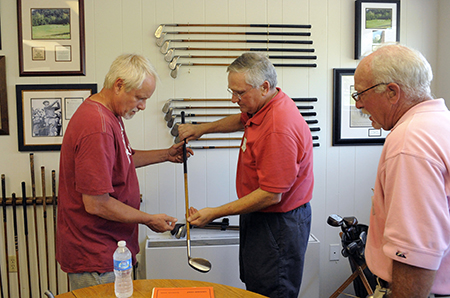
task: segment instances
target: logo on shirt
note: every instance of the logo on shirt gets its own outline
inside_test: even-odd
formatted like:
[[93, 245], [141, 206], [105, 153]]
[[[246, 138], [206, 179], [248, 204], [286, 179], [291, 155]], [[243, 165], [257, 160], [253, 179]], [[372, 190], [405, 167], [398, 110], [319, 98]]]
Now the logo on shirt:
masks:
[[247, 139], [248, 138], [244, 137], [241, 148], [244, 153], [246, 150], [246, 145]]
[[406, 253], [398, 251], [396, 252], [396, 256], [406, 259]]

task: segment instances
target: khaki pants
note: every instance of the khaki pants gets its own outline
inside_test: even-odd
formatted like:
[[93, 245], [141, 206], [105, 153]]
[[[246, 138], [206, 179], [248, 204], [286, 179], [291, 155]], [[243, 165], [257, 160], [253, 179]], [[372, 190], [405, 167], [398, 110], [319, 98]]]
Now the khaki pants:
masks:
[[[389, 297], [386, 295], [390, 294], [390, 290], [382, 287], [378, 284], [372, 296], [367, 296], [367, 298], [385, 298]], [[435, 294], [431, 294], [427, 297], [430, 298], [434, 298], [436, 297]], [[450, 298], [450, 296], [439, 296], [439, 298]]]

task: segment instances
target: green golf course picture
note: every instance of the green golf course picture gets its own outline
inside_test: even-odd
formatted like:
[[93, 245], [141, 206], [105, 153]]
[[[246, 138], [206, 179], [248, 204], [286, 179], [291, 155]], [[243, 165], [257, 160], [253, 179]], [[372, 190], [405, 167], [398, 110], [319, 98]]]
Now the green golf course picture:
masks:
[[367, 8], [366, 11], [366, 29], [388, 29], [392, 28], [392, 9], [388, 8], [374, 9], [376, 8]]
[[32, 39], [37, 40], [47, 40], [62, 39], [67, 40], [71, 38], [70, 25], [70, 8], [65, 8], [63, 9], [31, 9], [32, 27]]

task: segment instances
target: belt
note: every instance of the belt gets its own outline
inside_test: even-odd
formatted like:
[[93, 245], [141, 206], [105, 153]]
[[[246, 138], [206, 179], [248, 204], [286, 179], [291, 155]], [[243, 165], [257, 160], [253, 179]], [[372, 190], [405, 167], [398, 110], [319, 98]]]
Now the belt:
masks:
[[427, 297], [431, 298], [438, 297], [446, 298], [450, 298], [450, 295], [433, 294], [431, 294]]

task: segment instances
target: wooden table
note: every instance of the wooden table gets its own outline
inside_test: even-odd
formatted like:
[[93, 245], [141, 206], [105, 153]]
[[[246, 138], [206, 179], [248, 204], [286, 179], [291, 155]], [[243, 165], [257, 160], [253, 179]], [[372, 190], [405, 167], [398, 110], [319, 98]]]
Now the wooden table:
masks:
[[[255, 293], [234, 287], [209, 282], [188, 280], [164, 279], [153, 279], [149, 280], [135, 280], [133, 283], [134, 289], [132, 298], [150, 298], [154, 287], [164, 287], [168, 288], [179, 287], [213, 287], [215, 298], [237, 297], [248, 298], [260, 298], [267, 297]], [[89, 298], [93, 297], [110, 298], [115, 298], [114, 289], [114, 283], [108, 283], [108, 284], [93, 286], [76, 290], [55, 296], [58, 298]]]

